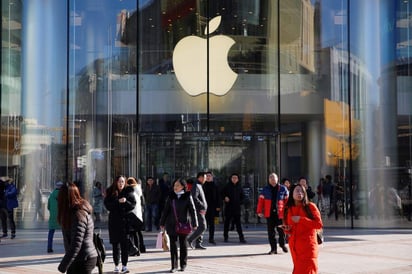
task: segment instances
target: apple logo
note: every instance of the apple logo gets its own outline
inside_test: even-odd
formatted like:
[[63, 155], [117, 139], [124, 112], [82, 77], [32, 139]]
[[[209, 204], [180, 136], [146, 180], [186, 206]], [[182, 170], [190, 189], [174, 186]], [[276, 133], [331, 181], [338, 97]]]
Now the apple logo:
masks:
[[[196, 96], [207, 92], [207, 39], [196, 36], [187, 36], [179, 41], [175, 47], [173, 54], [173, 66], [178, 81], [184, 90], [191, 96]], [[232, 87], [237, 78], [237, 74], [231, 69], [228, 63], [228, 51], [235, 42], [232, 38], [224, 35], [216, 35], [209, 38], [209, 92], [219, 96], [225, 95]], [[209, 22], [205, 29], [205, 34], [213, 32], [217, 29], [221, 21], [221, 16], [217, 16]]]

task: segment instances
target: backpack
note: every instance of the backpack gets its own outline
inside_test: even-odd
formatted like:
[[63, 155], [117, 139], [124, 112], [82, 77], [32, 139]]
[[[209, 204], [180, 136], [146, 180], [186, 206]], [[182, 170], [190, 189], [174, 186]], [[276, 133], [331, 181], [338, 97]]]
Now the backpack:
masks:
[[93, 239], [94, 245], [98, 254], [98, 257], [96, 265], [98, 267], [99, 273], [100, 274], [104, 273], [103, 272], [103, 264], [105, 260], [106, 256], [106, 251], [103, 240], [100, 236], [100, 233], [94, 232], [93, 235]]

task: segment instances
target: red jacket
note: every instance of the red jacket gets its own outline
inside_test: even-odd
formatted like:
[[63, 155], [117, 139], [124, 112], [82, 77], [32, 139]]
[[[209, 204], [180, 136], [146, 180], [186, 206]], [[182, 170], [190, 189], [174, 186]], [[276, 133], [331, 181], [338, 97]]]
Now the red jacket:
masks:
[[[260, 195], [259, 195], [256, 213], [259, 214], [263, 212], [265, 218], [269, 218], [271, 212], [270, 212], [272, 204], [272, 186], [268, 184], [268, 185], [263, 188]], [[284, 209], [285, 206], [287, 202], [289, 193], [286, 187], [285, 186], [278, 183], [275, 187], [279, 188], [278, 189], [277, 194], [277, 205], [276, 205], [278, 216], [279, 219], [283, 219]]]

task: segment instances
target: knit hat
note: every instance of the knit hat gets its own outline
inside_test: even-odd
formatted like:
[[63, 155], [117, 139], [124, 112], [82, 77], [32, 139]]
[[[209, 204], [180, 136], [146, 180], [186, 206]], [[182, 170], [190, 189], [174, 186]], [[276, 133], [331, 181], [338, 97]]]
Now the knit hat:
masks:
[[55, 183], [55, 187], [56, 189], [60, 189], [63, 185], [63, 182], [59, 181]]

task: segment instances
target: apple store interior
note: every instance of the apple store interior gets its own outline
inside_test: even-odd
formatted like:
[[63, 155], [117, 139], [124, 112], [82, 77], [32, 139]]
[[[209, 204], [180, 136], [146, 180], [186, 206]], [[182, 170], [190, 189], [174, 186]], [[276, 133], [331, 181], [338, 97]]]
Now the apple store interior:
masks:
[[[91, 201], [94, 182], [100, 181], [107, 188], [117, 175], [135, 176], [144, 182], [149, 175], [159, 181], [165, 172], [172, 178], [192, 178], [200, 171], [212, 171], [219, 188], [226, 184], [231, 173], [239, 173], [241, 185], [249, 187], [250, 207], [242, 210], [249, 211], [251, 223], [259, 221], [254, 214], [259, 190], [268, 183], [269, 173], [274, 172], [294, 183], [304, 175], [315, 194], [313, 200], [321, 211], [325, 226], [352, 228], [412, 228], [412, 82], [409, 58], [412, 53], [412, 0], [287, 0], [61, 0], [57, 1], [1, 0], [2, 28], [0, 110], [1, 117], [0, 154], [0, 177], [13, 179], [20, 192], [16, 219], [21, 227], [36, 227], [47, 220], [47, 198], [57, 181], [74, 181]], [[329, 183], [333, 185], [334, 193], [327, 193]]]

